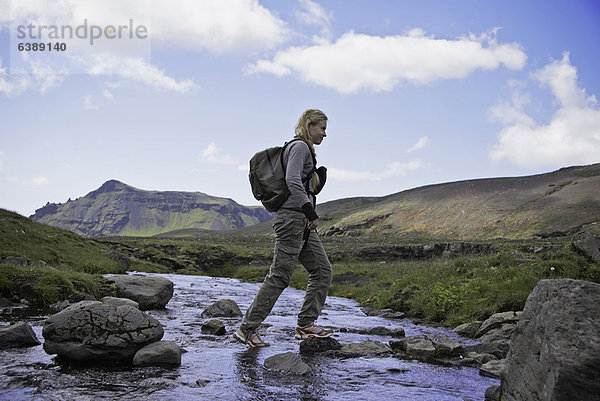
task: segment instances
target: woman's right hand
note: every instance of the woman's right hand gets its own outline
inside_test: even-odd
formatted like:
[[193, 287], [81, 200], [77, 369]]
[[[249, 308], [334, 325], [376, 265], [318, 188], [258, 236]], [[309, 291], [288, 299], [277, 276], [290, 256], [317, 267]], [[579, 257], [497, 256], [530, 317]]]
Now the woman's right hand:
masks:
[[317, 219], [313, 220], [309, 222], [307, 227], [309, 231], [316, 229], [319, 223], [318, 217]]

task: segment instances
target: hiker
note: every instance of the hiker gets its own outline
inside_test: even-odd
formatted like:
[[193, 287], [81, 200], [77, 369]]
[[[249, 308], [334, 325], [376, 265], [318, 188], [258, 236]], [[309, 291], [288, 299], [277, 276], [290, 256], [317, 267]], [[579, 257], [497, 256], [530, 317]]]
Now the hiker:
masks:
[[319, 110], [309, 108], [301, 115], [296, 126], [294, 139], [286, 144], [282, 155], [285, 171], [285, 179], [290, 195], [276, 212], [273, 225], [276, 236], [273, 261], [260, 289], [253, 302], [247, 311], [241, 325], [233, 335], [239, 341], [253, 347], [265, 347], [270, 345], [261, 338], [258, 332], [259, 325], [267, 318], [282, 291], [289, 285], [297, 260], [299, 260], [309, 274], [304, 302], [298, 316], [295, 339], [303, 339], [315, 337], [324, 338], [331, 336], [333, 331], [316, 325], [315, 323], [322, 310], [331, 282], [332, 268], [318, 236], [316, 229], [319, 223], [319, 217], [315, 211], [316, 195], [322, 188], [326, 179], [326, 170], [323, 166], [316, 170], [316, 162], [314, 145], [320, 145], [326, 136], [327, 116]]

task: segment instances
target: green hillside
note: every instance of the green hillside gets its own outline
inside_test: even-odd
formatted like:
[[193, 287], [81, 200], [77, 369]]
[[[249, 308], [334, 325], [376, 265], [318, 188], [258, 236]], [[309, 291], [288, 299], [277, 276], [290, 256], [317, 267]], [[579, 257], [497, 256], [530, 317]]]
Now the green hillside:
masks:
[[52, 227], [34, 222], [16, 213], [0, 209], [0, 259], [9, 259], [0, 265], [0, 297], [26, 299], [35, 306], [43, 307], [63, 299], [76, 292], [89, 293], [98, 293], [102, 291], [103, 282], [97, 274], [112, 273], [123, 273], [126, 268], [107, 257], [109, 250], [103, 245], [69, 231]]
[[426, 186], [379, 198], [357, 198], [337, 200], [319, 205], [317, 211], [322, 218], [320, 232], [325, 235], [352, 236], [377, 235], [411, 238], [492, 239], [497, 238], [520, 239], [569, 235], [583, 229], [598, 233], [600, 229], [600, 163], [588, 166], [566, 168], [550, 173], [524, 177], [480, 179]]
[[87, 236], [113, 235], [134, 236], [150, 236], [181, 229], [195, 229], [228, 230], [250, 226], [271, 218], [271, 214], [260, 207], [245, 207], [229, 199], [210, 196], [200, 192], [152, 191], [141, 190], [127, 185], [115, 180], [109, 180], [98, 189], [78, 199], [61, 204], [49, 204], [37, 210], [31, 217], [35, 221], [62, 228]]

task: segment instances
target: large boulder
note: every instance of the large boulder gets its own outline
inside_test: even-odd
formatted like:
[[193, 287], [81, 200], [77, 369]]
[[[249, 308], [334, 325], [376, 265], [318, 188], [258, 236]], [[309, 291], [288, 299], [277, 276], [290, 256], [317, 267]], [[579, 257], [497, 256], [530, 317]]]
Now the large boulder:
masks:
[[501, 374], [501, 385], [502, 401], [533, 400], [580, 401], [597, 400], [600, 393], [600, 316], [597, 309], [600, 302], [600, 284], [577, 280], [541, 280], [528, 298], [525, 307], [513, 336], [505, 370]]
[[596, 238], [590, 233], [586, 231], [575, 234], [572, 239], [572, 243], [575, 248], [584, 255], [593, 261], [596, 262], [600, 261], [600, 241]]
[[157, 309], [164, 308], [173, 295], [173, 284], [171, 281], [161, 277], [141, 275], [112, 275], [107, 278], [113, 281], [117, 288], [117, 293], [119, 297], [131, 299], [138, 302], [140, 310]]
[[243, 317], [242, 313], [239, 307], [236, 302], [230, 299], [223, 299], [218, 301], [211, 305], [202, 312], [201, 315], [203, 318], [226, 317]]
[[19, 347], [26, 347], [39, 345], [40, 343], [32, 329], [26, 322], [19, 322], [8, 327], [4, 327], [0, 328], [0, 349]]
[[118, 306], [96, 301], [83, 301], [69, 307], [58, 313], [49, 317], [44, 323], [42, 334], [45, 340], [43, 349], [49, 354], [56, 354], [72, 361], [84, 363], [92, 363], [100, 361], [114, 361], [124, 363], [130, 363], [136, 352], [145, 345], [158, 341], [162, 338], [164, 332], [161, 324], [154, 318], [131, 306], [126, 305]]

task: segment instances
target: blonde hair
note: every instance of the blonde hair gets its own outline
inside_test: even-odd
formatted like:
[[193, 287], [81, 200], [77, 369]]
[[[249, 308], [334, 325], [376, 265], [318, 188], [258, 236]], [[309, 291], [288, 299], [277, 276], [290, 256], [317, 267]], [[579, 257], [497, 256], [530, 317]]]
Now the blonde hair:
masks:
[[[310, 136], [309, 131], [310, 126], [323, 122], [328, 120], [327, 116], [321, 111], [317, 109], [308, 109], [303, 112], [298, 121], [295, 130], [295, 134], [309, 145], [310, 151], [315, 159], [316, 155], [313, 142]], [[312, 184], [313, 188], [317, 188], [320, 182], [318, 175], [314, 172], [312, 179]], [[314, 168], [316, 168], [315, 164]]]

